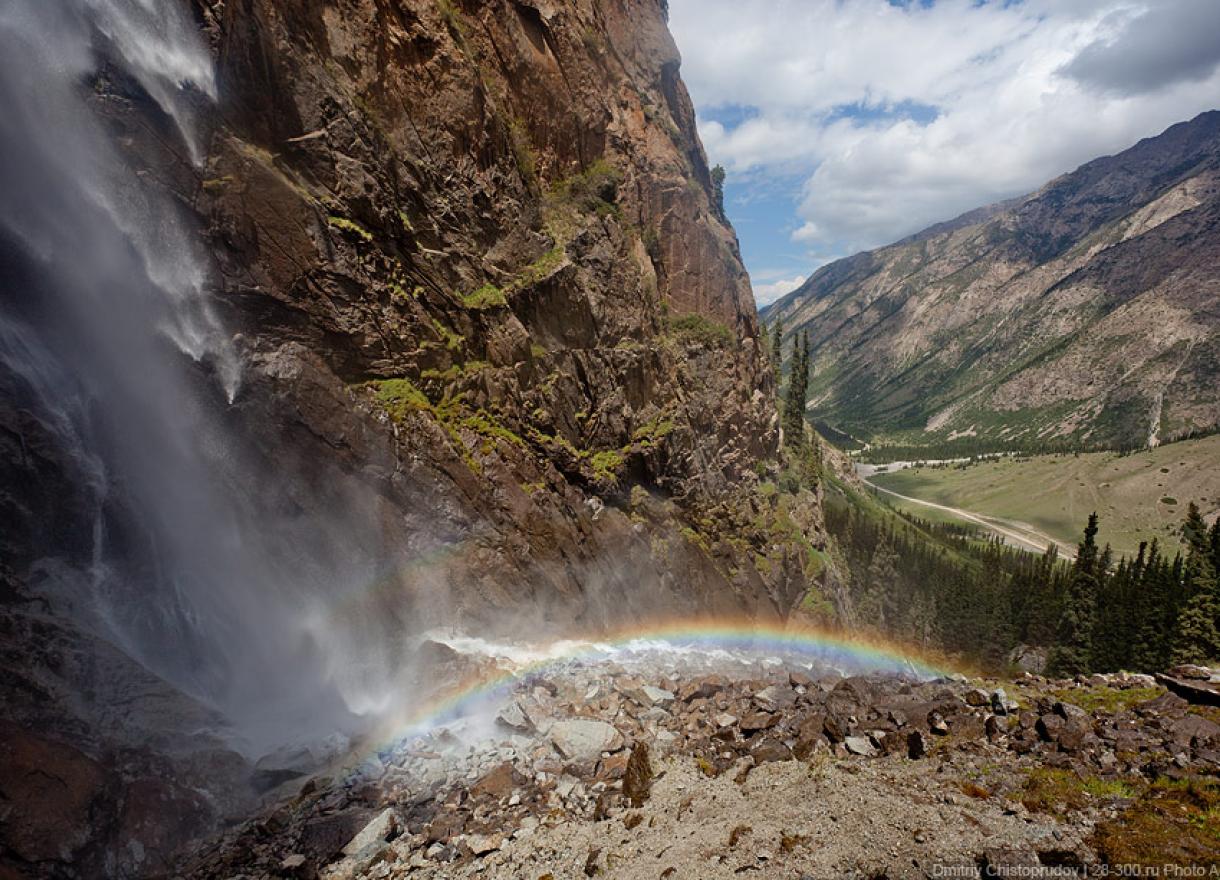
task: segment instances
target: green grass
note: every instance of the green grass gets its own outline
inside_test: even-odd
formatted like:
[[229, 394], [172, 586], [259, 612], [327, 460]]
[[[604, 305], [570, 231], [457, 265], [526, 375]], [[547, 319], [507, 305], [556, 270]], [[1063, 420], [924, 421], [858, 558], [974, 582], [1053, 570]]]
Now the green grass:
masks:
[[431, 411], [431, 404], [426, 395], [409, 380], [404, 378], [384, 380], [372, 383], [376, 391], [376, 400], [396, 422], [402, 422], [409, 413], [416, 411]]
[[686, 342], [692, 342], [712, 347], [726, 347], [734, 341], [733, 331], [724, 324], [699, 314], [689, 314], [668, 320], [669, 332]]
[[[1194, 501], [1206, 515], [1220, 507], [1220, 435], [1166, 445], [1155, 450], [1126, 455], [1103, 453], [1035, 456], [1030, 458], [991, 460], [965, 466], [921, 467], [873, 477], [875, 484], [908, 496], [1028, 524], [1067, 544], [1076, 544], [1088, 515], [1095, 510], [1100, 516], [1099, 541], [1111, 543], [1117, 553], [1134, 554], [1139, 543], [1155, 537], [1176, 546], [1176, 530], [1188, 501]], [[927, 518], [931, 510], [909, 506], [913, 513]]]
[[373, 242], [373, 235], [354, 221], [340, 216], [330, 215], [327, 219], [329, 225], [334, 228], [350, 233], [367, 243]]
[[589, 458], [589, 463], [595, 477], [602, 481], [616, 482], [624, 463], [623, 456], [615, 450], [604, 450], [592, 454]]
[[1169, 865], [1191, 866], [1205, 871], [1204, 876], [1216, 876], [1216, 867], [1220, 865], [1220, 785], [1214, 780], [1202, 779], [1162, 780], [1157, 781], [1116, 818], [1100, 822], [1089, 842], [1106, 865], [1141, 866], [1161, 869]]
[[488, 283], [468, 294], [462, 296], [463, 303], [467, 308], [478, 309], [496, 308], [507, 305], [509, 297], [518, 292], [535, 284], [549, 276], [563, 264], [566, 254], [562, 246], [556, 246], [523, 269], [501, 287]]
[[1166, 691], [1158, 687], [1122, 689], [1100, 686], [1082, 689], [1066, 689], [1054, 691], [1052, 695], [1062, 702], [1075, 705], [1090, 712], [1103, 711], [1110, 713], [1117, 713], [1138, 704], [1156, 698]]
[[1132, 798], [1140, 793], [1133, 783], [1122, 780], [1108, 779], [1092, 776], [1082, 777], [1071, 771], [1057, 768], [1038, 767], [1029, 771], [1023, 786], [1008, 796], [1019, 801], [1030, 811], [1048, 814], [1062, 818], [1069, 812], [1082, 809], [1093, 799], [1120, 798]]
[[463, 303], [467, 308], [476, 309], [486, 309], [500, 307], [507, 305], [507, 299], [503, 290], [491, 284], [486, 284], [476, 290], [462, 297]]

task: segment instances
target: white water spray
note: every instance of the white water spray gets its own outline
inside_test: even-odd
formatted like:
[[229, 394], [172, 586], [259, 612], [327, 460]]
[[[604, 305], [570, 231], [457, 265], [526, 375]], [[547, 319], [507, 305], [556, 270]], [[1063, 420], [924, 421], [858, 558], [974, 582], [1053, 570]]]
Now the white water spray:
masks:
[[[280, 449], [259, 447], [231, 406], [239, 397], [242, 367], [210, 293], [207, 257], [196, 241], [195, 219], [115, 142], [112, 132], [137, 117], [157, 134], [161, 161], [180, 161], [183, 174], [194, 174], [206, 153], [199, 114], [217, 94], [210, 61], [194, 24], [177, 1], [159, 0], [9, 0], [0, 7], [0, 396], [0, 403], [35, 420], [72, 473], [64, 475], [88, 499], [93, 521], [66, 538], [49, 529], [46, 546], [35, 547], [31, 580], [53, 603], [162, 677], [231, 714], [259, 747], [274, 741], [282, 728], [315, 725], [320, 735], [391, 693], [401, 658], [393, 643], [403, 622], [357, 605], [368, 584], [384, 580], [396, 562], [379, 543], [378, 500], [342, 475], [318, 479], [316, 465], [290, 462]], [[325, 619], [325, 640], [310, 632], [309, 609], [343, 607], [346, 620]]]

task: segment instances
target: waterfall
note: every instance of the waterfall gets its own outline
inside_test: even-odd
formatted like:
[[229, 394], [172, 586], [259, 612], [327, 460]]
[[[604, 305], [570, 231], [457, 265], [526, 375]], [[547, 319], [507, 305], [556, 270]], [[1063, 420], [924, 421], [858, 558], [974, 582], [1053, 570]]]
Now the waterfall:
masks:
[[376, 505], [356, 488], [338, 485], [312, 510], [286, 517], [281, 478], [254, 464], [230, 414], [241, 395], [241, 362], [209, 293], [208, 266], [189, 213], [155, 181], [135, 173], [105, 124], [106, 104], [118, 90], [168, 133], [185, 169], [193, 173], [205, 154], [196, 111], [217, 96], [209, 58], [190, 16], [170, 0], [7, 0], [0, 10], [0, 384], [12, 392], [11, 407], [31, 414], [55, 443], [92, 515], [87, 534], [37, 548], [38, 589], [93, 630], [172, 684], [238, 717], [247, 714], [258, 724], [293, 725], [368, 708], [391, 686], [397, 654], [388, 644], [395, 621], [332, 628], [323, 609], [385, 576], [385, 555], [376, 544]]

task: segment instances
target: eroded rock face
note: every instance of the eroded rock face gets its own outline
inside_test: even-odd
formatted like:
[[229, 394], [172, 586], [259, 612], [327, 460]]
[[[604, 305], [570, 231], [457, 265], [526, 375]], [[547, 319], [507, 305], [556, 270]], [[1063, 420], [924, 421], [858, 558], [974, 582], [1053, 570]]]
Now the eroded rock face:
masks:
[[[732, 230], [713, 204], [710, 178], [660, 0], [609, 3], [260, 0], [239, 3], [192, 0], [217, 70], [218, 99], [196, 107], [204, 147], [196, 165], [173, 123], [139, 84], [111, 69], [87, 85], [91, 102], [132, 169], [184, 206], [201, 231], [218, 311], [244, 364], [240, 392], [214, 419], [235, 470], [216, 477], [217, 487], [246, 492], [237, 505], [254, 523], [302, 523], [322, 511], [359, 513], [336, 553], [315, 560], [335, 583], [377, 576], [351, 615], [398, 633], [453, 620], [480, 629], [583, 630], [666, 613], [784, 615], [807, 589], [804, 546], [753, 524], [773, 521], [775, 501], [754, 494], [756, 462], [773, 455], [777, 441], [770, 372], [759, 349], [753, 300]], [[68, 610], [36, 589], [58, 566], [81, 574], [91, 564], [95, 513], [82, 476], [12, 376], [0, 370], [0, 461], [5, 462], [1, 580], [7, 707], [26, 733], [56, 728], [120, 793], [143, 779], [131, 798], [79, 796], [99, 807], [83, 853], [120, 845], [140, 858], [89, 862], [100, 871], [156, 872], [165, 853], [244, 808], [245, 800], [297, 770], [281, 767], [262, 775], [214, 742], [181, 732], [222, 723], [113, 650], [95, 631], [61, 624]], [[51, 855], [35, 810], [19, 844], [41, 859], [80, 858], [71, 828]], [[818, 498], [806, 490], [788, 512], [804, 542], [820, 534]], [[114, 756], [156, 716], [170, 717], [139, 761]], [[80, 669], [99, 656], [116, 691], [93, 688]], [[213, 797], [200, 805], [186, 791], [157, 787], [179, 777]], [[186, 368], [200, 388], [214, 382], [206, 363]], [[119, 520], [127, 501], [118, 485], [106, 501]], [[141, 537], [135, 515], [114, 543]], [[43, 656], [65, 631], [72, 649]], [[648, 697], [659, 708], [674, 699], [659, 689]]]
[[[787, 560], [763, 576], [729, 544], [684, 540], [668, 523], [741, 493], [758, 458], [772, 454], [776, 439], [769, 373], [757, 347], [757, 319], [734, 233], [713, 205], [709, 173], [660, 3], [402, 3], [391, 9], [367, 0], [332, 7], [303, 2], [212, 3], [196, 0], [214, 49], [223, 93], [205, 169], [188, 196], [208, 224], [224, 300], [252, 365], [245, 406], [258, 443], [333, 462], [385, 498], [384, 529], [406, 542], [473, 541], [474, 548], [432, 574], [471, 617], [502, 621], [504, 609], [546, 601], [557, 618], [592, 622], [666, 609], [785, 612], [803, 584]], [[637, 500], [635, 524], [623, 516], [631, 487], [647, 489]]]

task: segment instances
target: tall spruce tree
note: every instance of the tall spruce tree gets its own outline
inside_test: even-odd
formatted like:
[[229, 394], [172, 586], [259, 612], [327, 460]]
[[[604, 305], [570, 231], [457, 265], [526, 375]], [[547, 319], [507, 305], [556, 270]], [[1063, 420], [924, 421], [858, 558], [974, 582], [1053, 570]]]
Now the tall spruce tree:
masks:
[[786, 446], [793, 449], [800, 449], [805, 445], [804, 417], [808, 388], [809, 345], [807, 334], [802, 332], [794, 338], [792, 355], [790, 361], [789, 379], [782, 418], [782, 424]]
[[1170, 658], [1173, 663], [1205, 663], [1220, 657], [1220, 635], [1217, 624], [1217, 616], [1220, 609], [1216, 570], [1213, 562], [1211, 537], [1196, 504], [1191, 502], [1182, 531], [1187, 550], [1183, 571], [1183, 591], [1184, 603], [1177, 616]]
[[1098, 529], [1098, 516], [1094, 512], [1089, 518], [1073, 569], [1063, 610], [1058, 623], [1056, 643], [1048, 658], [1048, 674], [1055, 676], [1071, 676], [1092, 670], [1100, 569], [1099, 551], [1095, 540]]
[[782, 318], [777, 318], [772, 328], [771, 347], [771, 363], [775, 378], [777, 393], [782, 381], [782, 344], [784, 329]]

